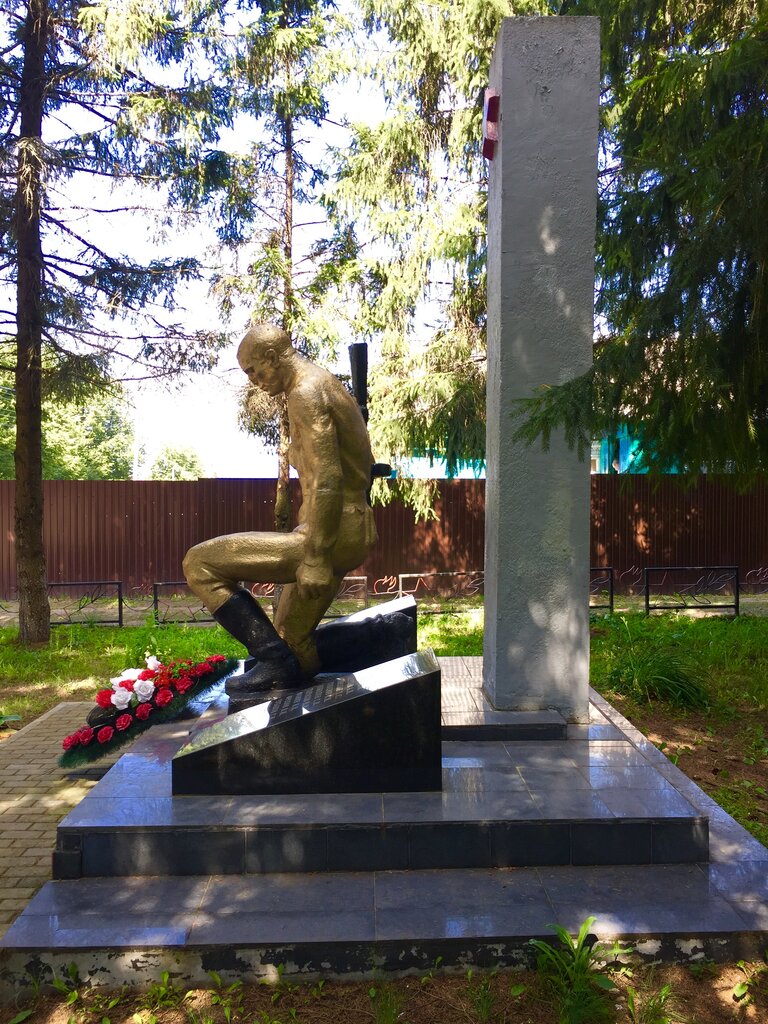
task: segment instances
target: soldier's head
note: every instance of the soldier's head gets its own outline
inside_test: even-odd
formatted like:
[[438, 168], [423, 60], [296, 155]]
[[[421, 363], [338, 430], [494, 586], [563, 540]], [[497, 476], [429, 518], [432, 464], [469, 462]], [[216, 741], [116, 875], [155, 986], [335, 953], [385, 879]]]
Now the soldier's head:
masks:
[[276, 326], [269, 324], [259, 324], [250, 328], [241, 341], [237, 354], [239, 365], [252, 383], [274, 396], [284, 392], [293, 375], [292, 366], [292, 358], [295, 353], [288, 333]]

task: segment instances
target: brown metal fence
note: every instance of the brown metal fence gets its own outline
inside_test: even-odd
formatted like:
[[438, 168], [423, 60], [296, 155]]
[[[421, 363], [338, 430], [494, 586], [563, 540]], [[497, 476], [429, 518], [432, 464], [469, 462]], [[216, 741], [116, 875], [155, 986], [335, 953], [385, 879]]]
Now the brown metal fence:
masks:
[[[193, 482], [125, 481], [51, 481], [45, 483], [45, 535], [49, 582], [122, 580], [127, 593], [139, 587], [148, 592], [154, 582], [179, 580], [182, 557], [191, 545], [212, 536], [248, 530], [269, 530], [272, 525], [274, 481], [218, 479]], [[695, 488], [683, 491], [672, 477], [654, 487], [646, 477], [592, 476], [591, 565], [614, 567], [617, 591], [641, 588], [644, 567], [664, 565], [739, 565], [742, 582], [768, 578], [768, 483], [762, 483], [748, 494], [739, 494], [721, 479], [703, 476]], [[484, 518], [484, 481], [442, 481], [436, 521], [416, 523], [413, 514], [396, 502], [375, 510], [380, 542], [358, 573], [367, 575], [371, 591], [386, 591], [388, 579], [404, 573], [469, 572], [483, 568]], [[14, 597], [15, 587], [13, 512], [14, 482], [0, 480], [0, 597]]]

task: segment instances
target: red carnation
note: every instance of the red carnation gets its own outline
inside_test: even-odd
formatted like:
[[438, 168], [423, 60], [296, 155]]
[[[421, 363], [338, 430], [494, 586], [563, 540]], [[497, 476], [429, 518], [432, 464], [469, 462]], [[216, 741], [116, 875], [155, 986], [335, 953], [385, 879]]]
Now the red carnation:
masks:
[[160, 688], [155, 694], [154, 698], [155, 704], [159, 707], [163, 707], [169, 704], [173, 699], [173, 694], [171, 690], [167, 688]]
[[149, 716], [153, 710], [152, 706], [149, 702], [145, 702], [138, 705], [135, 710], [135, 717], [141, 721], [145, 721]]
[[78, 733], [79, 737], [79, 741], [83, 746], [87, 746], [92, 742], [94, 735], [94, 729], [88, 726], [85, 726], [80, 729]]
[[190, 687], [194, 686], [194, 680], [187, 675], [185, 675], [176, 680], [175, 684], [177, 691], [181, 694], [185, 693]]
[[125, 679], [120, 681], [119, 686], [131, 692], [133, 692], [135, 680]]
[[139, 673], [138, 679], [143, 681], [146, 680], [150, 680], [154, 679], [157, 674], [155, 670], [154, 670], [148, 668]]
[[110, 689], [102, 689], [97, 694], [95, 699], [98, 706], [105, 708], [110, 708], [112, 705], [112, 697], [113, 691]]
[[66, 752], [76, 746], [80, 743], [80, 735], [78, 731], [76, 733], [66, 736], [62, 742], [62, 747]]
[[130, 727], [133, 720], [133, 716], [129, 714], [122, 714], [115, 720], [115, 728], [119, 731], [123, 731]]
[[100, 744], [106, 744], [111, 740], [114, 734], [114, 729], [110, 726], [104, 726], [97, 732], [97, 739]]
[[225, 656], [218, 654], [207, 657], [207, 661], [212, 664], [225, 662], [226, 660]]

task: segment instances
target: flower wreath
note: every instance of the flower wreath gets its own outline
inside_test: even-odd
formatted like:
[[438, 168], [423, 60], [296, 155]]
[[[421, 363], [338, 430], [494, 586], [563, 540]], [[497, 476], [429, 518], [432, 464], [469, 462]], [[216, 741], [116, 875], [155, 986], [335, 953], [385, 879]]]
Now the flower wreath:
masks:
[[163, 664], [156, 657], [147, 657], [145, 669], [126, 669], [117, 676], [110, 679], [111, 687], [102, 689], [95, 695], [96, 707], [87, 715], [87, 724], [64, 738], [62, 744], [64, 752], [59, 759], [59, 766], [70, 768], [95, 760], [130, 741], [155, 723], [169, 721], [179, 716], [189, 703], [233, 671], [237, 664], [236, 659], [228, 659], [221, 655], [213, 655], [198, 664], [182, 659]]

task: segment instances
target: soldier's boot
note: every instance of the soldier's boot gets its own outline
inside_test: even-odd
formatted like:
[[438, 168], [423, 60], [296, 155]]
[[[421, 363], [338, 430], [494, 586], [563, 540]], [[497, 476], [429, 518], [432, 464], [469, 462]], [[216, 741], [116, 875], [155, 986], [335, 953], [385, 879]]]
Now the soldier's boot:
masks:
[[226, 685], [227, 693], [244, 694], [278, 689], [301, 688], [307, 685], [306, 677], [294, 653], [278, 634], [268, 616], [255, 598], [246, 589], [240, 589], [225, 602], [214, 614], [214, 619], [246, 648], [257, 664], [243, 675], [230, 677]]

